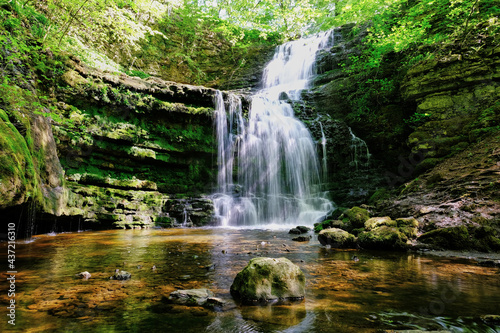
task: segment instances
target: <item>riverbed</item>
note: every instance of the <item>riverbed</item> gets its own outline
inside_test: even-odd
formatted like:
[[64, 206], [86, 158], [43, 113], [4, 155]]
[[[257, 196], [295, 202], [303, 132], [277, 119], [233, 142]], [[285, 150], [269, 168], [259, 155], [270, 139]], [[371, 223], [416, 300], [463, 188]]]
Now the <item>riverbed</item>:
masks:
[[[485, 315], [500, 315], [500, 268], [481, 266], [466, 256], [440, 256], [424, 254], [331, 249], [320, 245], [314, 234], [309, 242], [295, 242], [286, 230], [207, 228], [172, 229], [111, 230], [39, 235], [28, 241], [18, 241], [16, 245], [16, 317], [15, 326], [10, 325], [4, 317], [0, 323], [0, 331], [13, 330], [27, 332], [306, 332], [371, 332], [408, 329], [447, 330], [454, 332], [500, 332], [500, 325], [483, 320]], [[242, 306], [235, 303], [229, 292], [234, 277], [251, 259], [258, 256], [288, 258], [303, 270], [307, 278], [305, 300], [295, 304], [259, 306]], [[173, 290], [207, 288], [226, 303], [217, 311], [171, 304], [166, 299]], [[133, 275], [129, 281], [110, 280], [116, 269], [127, 271]], [[2, 282], [0, 298], [4, 306], [8, 305], [8, 284]], [[7, 244], [2, 242], [0, 260], [7, 263]], [[77, 275], [86, 270], [92, 275], [87, 281]], [[8, 276], [5, 269], [0, 275], [4, 282]]]

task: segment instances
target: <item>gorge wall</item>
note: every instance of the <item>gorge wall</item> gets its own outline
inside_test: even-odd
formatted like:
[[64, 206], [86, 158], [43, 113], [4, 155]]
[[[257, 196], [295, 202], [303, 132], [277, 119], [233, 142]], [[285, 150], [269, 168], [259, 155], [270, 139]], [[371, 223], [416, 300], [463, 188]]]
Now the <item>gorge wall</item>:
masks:
[[[2, 63], [2, 75], [10, 80], [1, 86], [2, 92], [0, 100], [1, 153], [0, 211], [8, 219], [20, 221], [25, 234], [92, 228], [204, 225], [211, 222], [213, 207], [208, 195], [212, 192], [216, 177], [216, 144], [213, 129], [214, 89], [177, 83], [154, 77], [143, 79], [119, 73], [104, 72], [88, 67], [74, 57], [53, 54], [47, 49], [44, 54], [51, 63], [60, 63], [40, 81], [40, 73], [20, 60]], [[294, 105], [297, 116], [306, 123], [316, 140], [320, 159], [323, 155], [321, 142], [324, 133], [326, 140], [328, 174], [324, 187], [340, 207], [368, 204], [374, 214], [417, 217], [422, 231], [465, 224], [499, 224], [499, 142], [500, 52], [494, 40], [489, 40], [476, 52], [453, 48], [449, 55], [418, 63], [398, 78], [393, 68], [382, 68], [383, 76], [398, 83], [389, 91], [372, 91], [366, 102], [372, 112], [364, 114], [357, 113], [352, 102], [367, 86], [345, 70], [350, 54], [359, 54], [364, 33], [352, 34], [352, 26], [345, 26], [335, 31], [336, 45], [318, 55], [318, 76], [312, 89], [304, 93], [303, 101]], [[267, 51], [254, 59], [261, 66], [235, 76], [237, 81], [217, 81], [225, 90], [246, 85], [255, 88], [263, 66], [270, 56]], [[360, 139], [365, 142], [370, 155], [355, 145]], [[14, 52], [4, 47], [2, 51], [5, 59]]]
[[[330, 50], [320, 55], [318, 67], [321, 74], [316, 81], [314, 89], [306, 96], [311, 109], [323, 113], [322, 119], [329, 119], [325, 130], [328, 138], [349, 136], [342, 123], [347, 125], [368, 144], [371, 155], [370, 166], [355, 171], [347, 162], [348, 146], [331, 146], [329, 161], [344, 161], [344, 163], [330, 162], [330, 181], [328, 185], [339, 205], [370, 203], [368, 207], [374, 215], [391, 217], [412, 216], [417, 218], [421, 234], [434, 230], [444, 247], [460, 249], [474, 247], [469, 239], [484, 227], [489, 237], [498, 237], [500, 222], [500, 155], [500, 51], [497, 37], [471, 36], [466, 43], [451, 45], [429, 60], [420, 61], [401, 74], [394, 71], [398, 64], [396, 54], [391, 65], [380, 68], [378, 82], [396, 82], [395, 89], [386, 90], [380, 85], [370, 91], [367, 77], [349, 74], [349, 67], [352, 63], [349, 56], [362, 54], [364, 31], [353, 36], [350, 25], [338, 30], [344, 39]], [[360, 101], [370, 107], [368, 112], [360, 113], [357, 108]], [[443, 237], [454, 239], [443, 243]], [[436, 232], [442, 229], [444, 236]]]

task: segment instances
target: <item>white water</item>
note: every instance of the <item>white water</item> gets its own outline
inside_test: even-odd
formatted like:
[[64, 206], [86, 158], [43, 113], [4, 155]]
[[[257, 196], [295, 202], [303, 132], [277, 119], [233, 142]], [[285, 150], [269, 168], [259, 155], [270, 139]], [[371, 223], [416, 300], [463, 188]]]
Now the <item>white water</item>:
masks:
[[365, 141], [358, 137], [354, 135], [350, 127], [349, 131], [351, 135], [351, 160], [350, 165], [355, 167], [356, 171], [361, 167], [368, 167], [370, 163], [370, 159], [371, 155], [369, 151], [368, 147]]
[[322, 123], [319, 121], [322, 137], [321, 136], [322, 154], [322, 167], [323, 177], [323, 181], [327, 181], [328, 174], [327, 163], [327, 141], [323, 128]]
[[[265, 68], [263, 80], [263, 89], [253, 95], [248, 120], [244, 120], [239, 99], [231, 94], [225, 102], [220, 91], [216, 97], [216, 128], [219, 145], [218, 152], [218, 193], [213, 196], [216, 216], [222, 226], [264, 226], [311, 225], [332, 209], [332, 204], [320, 190], [322, 170], [318, 159], [314, 141], [305, 125], [296, 118], [291, 105], [282, 99], [298, 100], [302, 90], [307, 88], [311, 79], [314, 75], [314, 64], [316, 52], [328, 46], [332, 36], [331, 32], [287, 43], [278, 47], [273, 59]], [[232, 174], [236, 162], [238, 175]]]

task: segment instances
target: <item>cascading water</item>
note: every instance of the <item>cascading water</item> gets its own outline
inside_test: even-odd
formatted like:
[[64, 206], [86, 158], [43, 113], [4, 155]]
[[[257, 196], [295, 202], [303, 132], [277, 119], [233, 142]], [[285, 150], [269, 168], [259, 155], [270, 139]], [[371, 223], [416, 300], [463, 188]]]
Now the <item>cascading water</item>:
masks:
[[351, 135], [351, 160], [350, 164], [355, 167], [356, 170], [358, 170], [360, 166], [365, 167], [369, 166], [371, 154], [370, 155], [368, 147], [365, 141], [358, 137], [357, 138], [349, 127], [349, 131]]
[[[328, 32], [316, 36], [286, 43], [278, 47], [272, 60], [264, 70], [263, 88], [252, 97], [248, 120], [243, 119], [241, 103], [236, 96], [230, 94], [226, 104], [220, 91], [216, 96], [216, 127], [219, 146], [218, 151], [218, 193], [213, 196], [216, 216], [222, 226], [277, 226], [298, 224], [311, 225], [333, 208], [332, 204], [320, 190], [322, 172], [312, 136], [303, 123], [296, 118], [289, 100], [299, 100], [301, 91], [307, 88], [310, 80], [314, 75], [315, 52], [331, 44], [333, 33]], [[234, 178], [233, 171], [236, 162], [238, 173]]]
[[321, 136], [322, 154], [322, 167], [323, 177], [323, 181], [327, 181], [328, 174], [327, 165], [327, 140], [324, 132], [323, 127], [321, 122], [319, 122], [322, 138]]

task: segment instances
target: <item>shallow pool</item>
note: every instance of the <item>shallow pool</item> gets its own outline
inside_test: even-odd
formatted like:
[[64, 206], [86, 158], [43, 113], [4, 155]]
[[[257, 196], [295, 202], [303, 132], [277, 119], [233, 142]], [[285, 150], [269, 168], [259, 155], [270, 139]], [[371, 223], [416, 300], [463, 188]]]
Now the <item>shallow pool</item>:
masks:
[[[320, 245], [315, 236], [308, 242], [294, 242], [286, 230], [186, 229], [119, 230], [34, 236], [32, 241], [16, 243], [16, 271], [15, 277], [16, 326], [9, 325], [5, 315], [0, 324], [0, 331], [13, 330], [27, 332], [263, 332], [374, 332], [386, 330], [419, 329], [434, 330], [447, 329], [452, 332], [500, 332], [500, 326], [481, 320], [482, 315], [500, 315], [500, 269], [478, 266], [474, 260], [403, 253], [327, 249]], [[255, 256], [285, 257], [300, 266], [307, 278], [305, 300], [297, 304], [262, 306], [239, 306], [230, 298], [229, 289], [235, 275]], [[227, 303], [222, 311], [168, 304], [164, 299], [175, 289], [208, 288]], [[131, 281], [117, 281], [109, 279], [117, 268], [132, 273]], [[7, 306], [9, 283], [1, 283], [0, 295], [5, 312]], [[0, 260], [7, 263], [7, 244], [2, 242]], [[90, 280], [82, 280], [77, 274], [84, 271], [92, 273]], [[5, 268], [0, 277], [5, 282], [8, 276]]]

